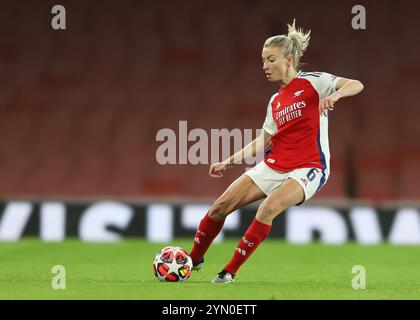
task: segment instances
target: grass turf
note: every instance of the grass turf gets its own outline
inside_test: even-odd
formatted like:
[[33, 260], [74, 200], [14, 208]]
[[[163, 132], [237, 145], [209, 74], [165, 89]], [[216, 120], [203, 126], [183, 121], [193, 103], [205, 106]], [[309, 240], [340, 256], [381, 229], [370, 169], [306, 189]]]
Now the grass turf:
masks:
[[[230, 258], [238, 240], [226, 240], [222, 243], [213, 245], [207, 254], [204, 269], [194, 273], [186, 283], [162, 283], [157, 281], [152, 272], [152, 263], [155, 253], [166, 244], [152, 244], [144, 240], [128, 240], [113, 244], [83, 243], [77, 240], [67, 240], [61, 243], [46, 243], [32, 238], [13, 243], [0, 243], [0, 299], [198, 299], [420, 299], [420, 248], [413, 246], [392, 246], [388, 245], [364, 246], [349, 244], [341, 246], [329, 246], [318, 244], [298, 246], [275, 240], [266, 240], [239, 272], [234, 285], [213, 285], [211, 280]], [[353, 265], [363, 265], [366, 270], [366, 290], [356, 290], [352, 289], [352, 269]], [[66, 270], [66, 290], [53, 290], [51, 284], [54, 275], [51, 271], [54, 265], [63, 265]], [[171, 244], [190, 249], [192, 243], [190, 239], [177, 239]]]

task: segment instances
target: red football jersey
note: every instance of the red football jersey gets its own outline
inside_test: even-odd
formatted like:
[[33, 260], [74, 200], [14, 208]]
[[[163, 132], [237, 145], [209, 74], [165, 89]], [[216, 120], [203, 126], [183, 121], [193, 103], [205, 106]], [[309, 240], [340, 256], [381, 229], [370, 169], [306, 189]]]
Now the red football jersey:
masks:
[[299, 72], [295, 78], [271, 97], [267, 109], [267, 113], [263, 128], [267, 132], [273, 136], [271, 148], [264, 158], [265, 163], [271, 168], [281, 172], [286, 172], [301, 168], [312, 167], [327, 170], [324, 174], [328, 174], [330, 157], [328, 137], [328, 117], [319, 114], [319, 101], [334, 92], [339, 78], [327, 73], [315, 72]]

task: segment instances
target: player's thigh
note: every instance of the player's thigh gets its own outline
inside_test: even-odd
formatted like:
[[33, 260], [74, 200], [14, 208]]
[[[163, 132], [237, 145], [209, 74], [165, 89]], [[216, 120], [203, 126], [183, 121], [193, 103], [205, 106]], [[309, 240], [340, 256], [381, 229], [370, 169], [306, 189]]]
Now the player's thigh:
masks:
[[284, 181], [282, 185], [271, 193], [261, 204], [257, 212], [256, 216], [257, 220], [267, 224], [271, 224], [272, 220], [279, 214], [285, 210], [291, 207], [304, 201], [305, 197], [304, 191], [301, 185], [293, 179], [289, 178]]
[[249, 176], [243, 174], [232, 183], [225, 191], [215, 202], [210, 210], [210, 215], [221, 217], [225, 216], [239, 208], [243, 206], [261, 199], [267, 196], [262, 191], [253, 181]]

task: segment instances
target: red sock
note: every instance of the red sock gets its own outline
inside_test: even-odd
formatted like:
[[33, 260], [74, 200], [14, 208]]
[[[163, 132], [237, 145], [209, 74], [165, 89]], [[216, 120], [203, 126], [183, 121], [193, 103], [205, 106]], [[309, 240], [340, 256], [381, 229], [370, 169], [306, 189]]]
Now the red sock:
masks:
[[254, 219], [250, 226], [236, 248], [233, 256], [228, 264], [223, 269], [227, 271], [233, 275], [235, 275], [242, 264], [248, 259], [258, 246], [268, 235], [271, 229], [271, 225], [265, 224], [255, 219]]
[[222, 221], [216, 221], [209, 217], [207, 213], [201, 221], [196, 232], [194, 240], [194, 245], [191, 251], [190, 256], [193, 262], [195, 263], [199, 262], [203, 259], [204, 255], [210, 246], [215, 237], [219, 234], [224, 224], [224, 220]]

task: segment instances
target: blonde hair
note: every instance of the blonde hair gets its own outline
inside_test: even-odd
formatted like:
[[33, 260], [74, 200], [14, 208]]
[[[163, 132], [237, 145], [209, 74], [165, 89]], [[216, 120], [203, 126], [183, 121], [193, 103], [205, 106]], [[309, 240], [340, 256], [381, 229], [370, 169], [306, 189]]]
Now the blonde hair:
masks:
[[287, 36], [283, 35], [274, 36], [267, 39], [264, 44], [264, 47], [275, 46], [284, 49], [284, 56], [292, 55], [293, 59], [293, 65], [296, 70], [300, 67], [300, 60], [307, 48], [309, 44], [310, 36], [311, 31], [305, 32], [300, 28], [296, 28], [294, 18], [293, 25], [287, 24], [288, 28], [288, 32]]

